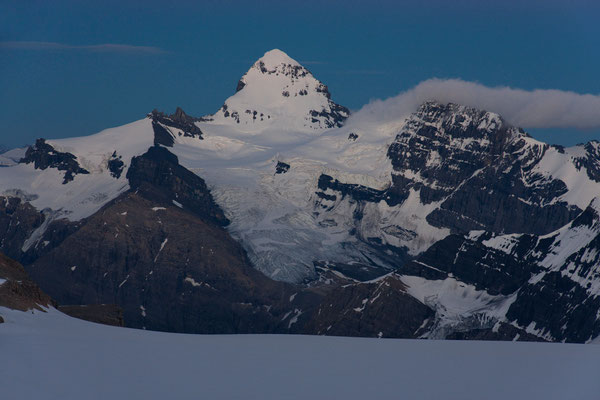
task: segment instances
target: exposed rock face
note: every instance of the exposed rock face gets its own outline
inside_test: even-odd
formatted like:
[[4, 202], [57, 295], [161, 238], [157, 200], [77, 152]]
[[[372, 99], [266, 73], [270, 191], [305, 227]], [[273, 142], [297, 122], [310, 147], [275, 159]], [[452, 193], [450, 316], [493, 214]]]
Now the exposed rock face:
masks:
[[[387, 156], [392, 166], [390, 185], [377, 187], [345, 182], [325, 174], [319, 175], [314, 212], [321, 222], [331, 221], [338, 226], [350, 226], [349, 233], [370, 246], [369, 257], [378, 258], [392, 268], [397, 268], [451, 233], [461, 236], [472, 230], [483, 230], [496, 233], [528, 233], [538, 235], [546, 234], [572, 221], [587, 204], [577, 199], [576, 193], [587, 192], [582, 189], [570, 190], [567, 184], [581, 188], [586, 183], [567, 182], [576, 174], [579, 181], [589, 180], [594, 185], [598, 161], [595, 155], [599, 145], [592, 142], [581, 149], [567, 150], [535, 141], [522, 131], [509, 125], [497, 114], [452, 104], [428, 102], [409, 118], [387, 150]], [[395, 259], [384, 261], [391, 251]]]
[[600, 143], [596, 140], [592, 140], [584, 145], [585, 153], [581, 156], [575, 158], [575, 165], [580, 169], [582, 168], [586, 170], [588, 175], [590, 179], [597, 182], [600, 181]]
[[276, 167], [276, 174], [280, 174], [285, 173], [289, 170], [290, 166], [289, 164], [279, 161], [278, 160]]
[[591, 340], [600, 334], [600, 323], [597, 318], [600, 308], [600, 300], [596, 294], [592, 294], [571, 278], [562, 276], [560, 272], [554, 271], [545, 275], [539, 282], [527, 285], [520, 291], [516, 301], [507, 312], [507, 319], [524, 328], [530, 327], [534, 330], [536, 335], [550, 341], [562, 341], [578, 343], [584, 343]]
[[14, 197], [0, 197], [0, 252], [5, 254], [14, 259], [21, 259], [22, 255], [22, 246], [35, 230], [41, 226], [45, 219], [44, 214], [38, 211], [30, 204], [19, 197]]
[[387, 272], [404, 263], [411, 258], [406, 247], [386, 239], [382, 232], [394, 237], [405, 237], [409, 240], [413, 239], [416, 234], [400, 226], [387, 224], [381, 228], [373, 228], [372, 216], [368, 208], [388, 199], [388, 190], [381, 190], [362, 185], [344, 183], [325, 174], [320, 174], [317, 185], [318, 189], [315, 193], [317, 197], [314, 214], [321, 215], [322, 223], [330, 221], [335, 224], [335, 220], [327, 218], [330, 212], [336, 212], [337, 207], [348, 205], [352, 208], [345, 213], [353, 226], [348, 233], [366, 244], [370, 252], [368, 257], [372, 260], [379, 259], [372, 266], [383, 266], [387, 268]]
[[123, 169], [125, 165], [120, 155], [117, 155], [117, 152], [115, 151], [110, 158], [107, 163], [107, 166], [110, 171], [111, 175], [112, 176], [117, 179], [122, 175]]
[[554, 341], [585, 342], [600, 335], [600, 296], [600, 201], [598, 197], [593, 203], [571, 223], [546, 237], [540, 238], [525, 256], [530, 262], [541, 266], [542, 270], [531, 278], [526, 286], [522, 288], [515, 302], [507, 312], [508, 319], [523, 327], [531, 326], [542, 336]]
[[331, 291], [322, 302], [305, 328], [308, 333], [344, 336], [415, 338], [426, 332], [426, 328], [434, 313], [430, 308], [415, 299], [406, 292], [406, 287], [397, 276], [393, 274], [374, 282], [356, 283], [340, 286]]
[[74, 179], [74, 175], [79, 174], [88, 174], [90, 172], [80, 167], [74, 155], [70, 153], [57, 151], [50, 145], [46, 143], [45, 139], [41, 138], [36, 140], [35, 145], [28, 148], [24, 157], [20, 161], [20, 163], [34, 163], [34, 167], [37, 169], [55, 168], [61, 171], [65, 171], [63, 184], [66, 184]]
[[0, 306], [23, 311], [27, 311], [33, 309], [43, 311], [43, 307], [55, 306], [55, 304], [52, 299], [39, 288], [29, 277], [22, 266], [17, 262], [0, 253]]
[[446, 339], [453, 340], [480, 340], [503, 341], [516, 341], [539, 342], [545, 342], [546, 340], [538, 336], [528, 333], [523, 329], [521, 329], [507, 323], [498, 323], [497, 327], [485, 329], [477, 329], [465, 331], [457, 331], [446, 336]]
[[421, 203], [441, 202], [441, 206], [427, 216], [427, 221], [435, 226], [450, 228], [453, 232], [462, 233], [477, 229], [508, 233], [519, 232], [543, 234], [558, 228], [573, 219], [581, 210], [557, 199], [567, 191], [566, 183], [555, 179], [546, 179], [534, 169], [550, 146], [531, 142], [525, 133], [508, 125], [496, 114], [452, 104], [425, 103], [409, 120], [387, 152], [394, 168], [392, 188], [388, 192], [388, 204], [402, 203], [409, 195], [410, 189], [419, 191]]
[[[585, 342], [599, 336], [597, 317], [600, 304], [597, 300], [600, 251], [594, 241], [597, 236], [597, 199], [582, 213], [582, 201], [573, 195], [574, 187], [588, 199], [596, 189], [583, 189], [586, 179], [591, 186], [598, 183], [598, 143], [592, 142], [573, 150], [536, 142], [522, 131], [506, 124], [498, 115], [452, 104], [425, 103], [408, 121], [387, 151], [393, 168], [391, 185], [386, 190], [345, 183], [323, 173], [318, 180], [316, 209], [325, 216], [339, 207], [348, 198], [356, 235], [374, 244], [368, 234], [381, 238], [386, 250], [395, 252], [397, 272], [405, 276], [420, 276], [431, 282], [457, 282], [452, 284], [471, 288], [465, 296], [474, 296], [473, 309], [446, 311], [444, 301], [424, 303], [437, 313], [423, 337]], [[391, 246], [385, 234], [392, 231], [385, 228], [378, 237], [373, 225], [375, 204], [385, 204], [390, 208], [400, 207], [423, 212], [427, 223], [433, 228], [448, 228], [452, 234], [435, 243], [413, 261], [401, 255], [402, 246]], [[422, 238], [418, 228], [414, 232], [399, 224], [393, 231], [408, 246]], [[490, 299], [484, 306], [474, 300], [480, 295]]]
[[[74, 317], [98, 323], [117, 326], [124, 326], [122, 311], [118, 306], [102, 304], [98, 305], [60, 306], [35, 283], [32, 281], [22, 265], [0, 253], [0, 307], [4, 307], [25, 312], [31, 310], [45, 311], [50, 307], [56, 308], [60, 311]], [[0, 323], [5, 322], [1, 318]]]
[[174, 143], [174, 137], [177, 136], [191, 137], [201, 139], [203, 139], [202, 132], [195, 122], [200, 121], [200, 119], [192, 117], [186, 114], [181, 108], [177, 107], [175, 113], [170, 115], [154, 110], [147, 116], [152, 119], [152, 125], [155, 135], [155, 145], [163, 145], [168, 147], [172, 147]]
[[386, 195], [386, 191], [379, 190], [367, 187], [362, 185], [342, 183], [328, 175], [322, 174], [319, 178], [318, 183], [318, 187], [321, 191], [316, 193], [319, 197], [328, 195], [322, 193], [329, 189], [340, 193], [342, 197], [349, 196], [357, 201], [378, 202], [385, 199]]
[[[310, 122], [314, 124], [318, 124], [322, 122], [323, 127], [327, 128], [340, 127], [344, 124], [343, 123], [348, 117], [350, 113], [349, 109], [345, 107], [335, 103], [331, 102], [329, 109], [313, 110], [315, 109], [309, 111], [310, 117]], [[328, 100], [330, 98], [329, 93], [326, 88], [320, 92], [326, 92]], [[317, 88], [317, 92], [319, 92], [319, 88]]]
[[81, 227], [57, 246], [28, 265], [28, 269], [38, 282], [62, 304], [95, 304], [114, 303], [122, 306], [126, 326], [178, 332], [219, 333], [282, 332], [297, 327], [282, 319], [291, 306], [305, 311], [320, 296], [304, 292], [295, 303], [288, 300], [295, 289], [289, 285], [272, 281], [251, 267], [243, 250], [221, 226], [227, 222], [219, 208], [214, 203], [202, 179], [177, 164], [177, 158], [164, 148], [153, 147], [144, 155], [133, 159], [128, 173], [131, 189], [84, 222]]
[[161, 145], [168, 147], [172, 147], [174, 143], [174, 137], [167, 128], [166, 128], [161, 124], [155, 121], [152, 121], [152, 126], [154, 133], [154, 145], [157, 146]]
[[[560, 149], [535, 141], [518, 129], [508, 125], [496, 114], [456, 105], [429, 102], [424, 104], [409, 119], [388, 149], [387, 155], [393, 167], [390, 186], [384, 189], [346, 183], [324, 174], [319, 177], [316, 207], [327, 219], [327, 213], [340, 206], [340, 202], [347, 197], [352, 199], [351, 212], [356, 231], [366, 237], [378, 239], [381, 244], [405, 252], [407, 248], [414, 256], [427, 248], [423, 243], [432, 240], [421, 235], [439, 229], [435, 235], [439, 238], [446, 236], [445, 230], [461, 235], [473, 230], [485, 230], [498, 233], [521, 233], [546, 234], [566, 224], [575, 218], [581, 210], [577, 205], [564, 201], [569, 192], [564, 181], [553, 177], [549, 171], [551, 159]], [[591, 144], [584, 155], [563, 157], [560, 163], [572, 163], [573, 167], [590, 165], [588, 175], [595, 176], [596, 164], [594, 157], [595, 145]], [[396, 217], [393, 209], [419, 209], [418, 222]], [[375, 227], [372, 222], [363, 223], [364, 219], [377, 220], [390, 225]], [[379, 215], [382, 201], [386, 204], [387, 215]], [[387, 221], [395, 219], [401, 223], [391, 224]], [[368, 232], [363, 232], [365, 225], [369, 227]]]
[[160, 202], [180, 206], [204, 219], [220, 225], [227, 225], [228, 221], [221, 210], [215, 203], [203, 179], [199, 177], [179, 164], [177, 157], [164, 148], [155, 146], [150, 148], [144, 155], [133, 158], [127, 173], [127, 177], [130, 183], [131, 189], [143, 193], [144, 197]]
[[[569, 149], [540, 143], [507, 124], [496, 114], [451, 104], [429, 102], [408, 119], [382, 157], [385, 175], [369, 176], [331, 168], [324, 159], [312, 160], [285, 154], [279, 162], [279, 154], [270, 154], [257, 169], [241, 169], [260, 173], [260, 190], [249, 192], [230, 190], [211, 180], [234, 223], [230, 224], [202, 178], [183, 167], [167, 147], [178, 143], [173, 152], [191, 140], [178, 137], [202, 137], [195, 124], [199, 121], [178, 109], [172, 116], [154, 112], [132, 132], [149, 141], [153, 132], [155, 147], [139, 149], [103, 153], [100, 163], [105, 182], [122, 186], [110, 203], [90, 217], [74, 222], [57, 219], [53, 210], [32, 208], [37, 196], [6, 186], [0, 201], [0, 250], [18, 259], [47, 292], [63, 304], [76, 305], [65, 310], [83, 317], [95, 307], [80, 307], [85, 304], [119, 304], [127, 326], [182, 332], [223, 333], [256, 333], [275, 332], [394, 337], [588, 342], [600, 336], [600, 285], [599, 202], [589, 200], [600, 193], [600, 145], [595, 142]], [[241, 108], [260, 82], [276, 82], [276, 101], [285, 108], [288, 101], [323, 100], [324, 109], [300, 108], [302, 125], [297, 133], [336, 126], [328, 91], [304, 69], [273, 53], [253, 67], [239, 85], [237, 94], [215, 116], [216, 132], [224, 135], [226, 122], [257, 127], [273, 118], [261, 108]], [[252, 267], [244, 250], [224, 229], [227, 225], [240, 240], [255, 240], [247, 249], [253, 261], [264, 255], [274, 268], [305, 268], [307, 275], [283, 272], [303, 283], [295, 286], [270, 280]], [[66, 168], [76, 172], [77, 159], [40, 142], [22, 159], [40, 168]], [[334, 153], [338, 164], [372, 146], [364, 130], [342, 129], [322, 136], [352, 150]], [[99, 308], [93, 317], [119, 324], [118, 311]], [[248, 150], [250, 143], [222, 136], [219, 140]], [[204, 164], [195, 164], [185, 151], [180, 154], [191, 170], [200, 171]], [[222, 150], [202, 147], [200, 155]], [[246, 192], [258, 197], [250, 205]], [[240, 222], [251, 228], [234, 231]], [[333, 246], [315, 248], [330, 240]], [[268, 253], [278, 245], [276, 256]]]
[[0, 250], [2, 252], [11, 258], [17, 260], [26, 265], [58, 245], [68, 236], [78, 229], [82, 221], [71, 222], [66, 219], [51, 220], [45, 210], [37, 211], [28, 201], [27, 195], [19, 197], [0, 197]]
[[484, 290], [493, 295], [501, 294], [506, 295], [513, 293], [529, 280], [533, 273], [539, 272], [540, 268], [522, 257], [530, 248], [532, 237], [528, 236], [514, 248], [516, 257], [501, 250], [487, 247], [481, 242], [486, 238], [482, 236], [481, 241], [473, 241], [466, 237], [455, 235], [450, 235], [432, 246], [414, 261], [408, 263], [400, 269], [403, 273], [420, 276], [430, 280], [437, 280], [444, 279], [450, 274], [457, 277], [463, 282], [474, 285], [478, 290]]
[[93, 304], [89, 305], [68, 305], [58, 306], [58, 310], [72, 317], [102, 324], [121, 327], [125, 326], [123, 315], [123, 310], [118, 306], [114, 304]]
[[[490, 294], [514, 295], [515, 299], [506, 312], [505, 319], [515, 329], [503, 329], [503, 333], [517, 338], [525, 338], [551, 341], [586, 342], [600, 335], [600, 296], [600, 256], [600, 202], [597, 198], [574, 221], [562, 228], [543, 237], [526, 234], [498, 235], [483, 231], [463, 237], [452, 235], [434, 245], [414, 262], [409, 263], [401, 269], [408, 274], [421, 276], [431, 280], [441, 280], [451, 276]], [[489, 332], [490, 338], [503, 338], [497, 328]]]

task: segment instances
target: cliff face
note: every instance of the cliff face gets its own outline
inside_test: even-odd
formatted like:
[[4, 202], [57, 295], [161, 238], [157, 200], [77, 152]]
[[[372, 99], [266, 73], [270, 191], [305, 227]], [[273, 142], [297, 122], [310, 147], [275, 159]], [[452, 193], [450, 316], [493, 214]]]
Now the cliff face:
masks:
[[600, 196], [600, 142], [565, 148], [539, 142], [495, 113], [451, 103], [424, 102], [411, 115], [400, 115], [391, 107], [384, 122], [365, 110], [352, 114], [334, 102], [326, 86], [301, 65], [277, 49], [257, 60], [239, 82], [236, 91], [215, 114], [196, 119], [178, 108], [173, 115], [154, 111], [141, 120], [86, 137], [38, 141], [30, 148], [0, 160], [0, 236], [0, 251], [21, 262], [40, 286], [64, 306], [115, 303], [123, 307], [126, 325], [151, 329], [206, 333], [297, 332], [320, 334], [439, 338], [482, 338], [587, 342], [600, 335], [598, 204]]
[[22, 311], [26, 311], [34, 309], [42, 311], [44, 306], [46, 308], [55, 305], [54, 301], [35, 284], [29, 277], [22, 265], [0, 253], [0, 307], [5, 307]]
[[142, 156], [134, 158], [128, 173], [131, 189], [107, 205], [99, 212], [84, 221], [78, 229], [59, 244], [27, 266], [33, 277], [61, 304], [92, 304], [115, 303], [123, 307], [126, 326], [167, 331], [209, 333], [274, 332], [288, 329], [280, 327], [281, 317], [291, 305], [288, 299], [293, 289], [291, 285], [270, 280], [250, 265], [243, 250], [222, 227], [227, 221], [213, 200], [202, 179], [180, 166], [176, 157], [163, 148], [154, 147]]

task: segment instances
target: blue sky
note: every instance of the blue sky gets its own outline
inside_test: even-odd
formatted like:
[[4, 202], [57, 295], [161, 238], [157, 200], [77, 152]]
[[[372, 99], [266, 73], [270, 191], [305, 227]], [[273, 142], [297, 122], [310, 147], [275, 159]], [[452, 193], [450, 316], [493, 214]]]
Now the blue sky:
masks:
[[[71, 1], [0, 1], [0, 144], [14, 146], [30, 143], [37, 137], [54, 138], [85, 135], [141, 118], [154, 108], [171, 112], [178, 105], [194, 116], [214, 112], [235, 89], [237, 81], [255, 60], [271, 48], [280, 48], [302, 63], [329, 87], [335, 101], [355, 110], [373, 99], [394, 96], [430, 78], [457, 78], [490, 86], [507, 86], [523, 89], [553, 89], [600, 95], [600, 2], [506, 1], [431, 1], [407, 2], [311, 1], [278, 2], [205, 1], [201, 2], [111, 1], [93, 2]], [[567, 145], [600, 138], [600, 126], [583, 130], [568, 127], [528, 130], [541, 140]]]

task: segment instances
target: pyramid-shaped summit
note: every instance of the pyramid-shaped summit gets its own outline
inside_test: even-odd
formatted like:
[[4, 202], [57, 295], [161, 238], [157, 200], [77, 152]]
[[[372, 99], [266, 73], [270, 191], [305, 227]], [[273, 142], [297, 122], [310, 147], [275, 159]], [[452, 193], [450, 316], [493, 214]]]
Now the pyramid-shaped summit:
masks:
[[327, 87], [313, 76], [308, 70], [281, 50], [275, 49], [266, 53], [258, 59], [240, 80], [235, 94], [226, 100], [223, 106], [213, 115], [204, 119], [219, 124], [233, 124], [241, 130], [260, 130], [271, 127], [286, 129], [313, 131], [341, 126], [350, 114], [348, 109], [333, 102]]

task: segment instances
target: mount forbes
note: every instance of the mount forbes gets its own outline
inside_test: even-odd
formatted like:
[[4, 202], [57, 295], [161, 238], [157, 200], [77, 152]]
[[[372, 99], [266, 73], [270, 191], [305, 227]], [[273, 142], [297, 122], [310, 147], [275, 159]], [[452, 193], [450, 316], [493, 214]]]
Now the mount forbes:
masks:
[[[7, 270], [0, 277], [0, 306], [22, 309], [56, 307], [99, 322], [108, 319], [134, 328], [193, 333], [283, 333], [410, 338], [516, 340], [588, 343], [600, 337], [600, 143], [596, 141], [568, 148], [541, 143], [493, 112], [430, 99], [408, 114], [380, 121], [337, 104], [326, 85], [282, 51], [272, 50], [255, 62], [239, 81], [235, 91], [214, 114], [193, 117], [179, 108], [172, 114], [154, 110], [138, 121], [84, 137], [55, 140], [41, 138], [29, 147], [0, 154], [0, 250]], [[25, 279], [29, 289], [18, 289]]]

